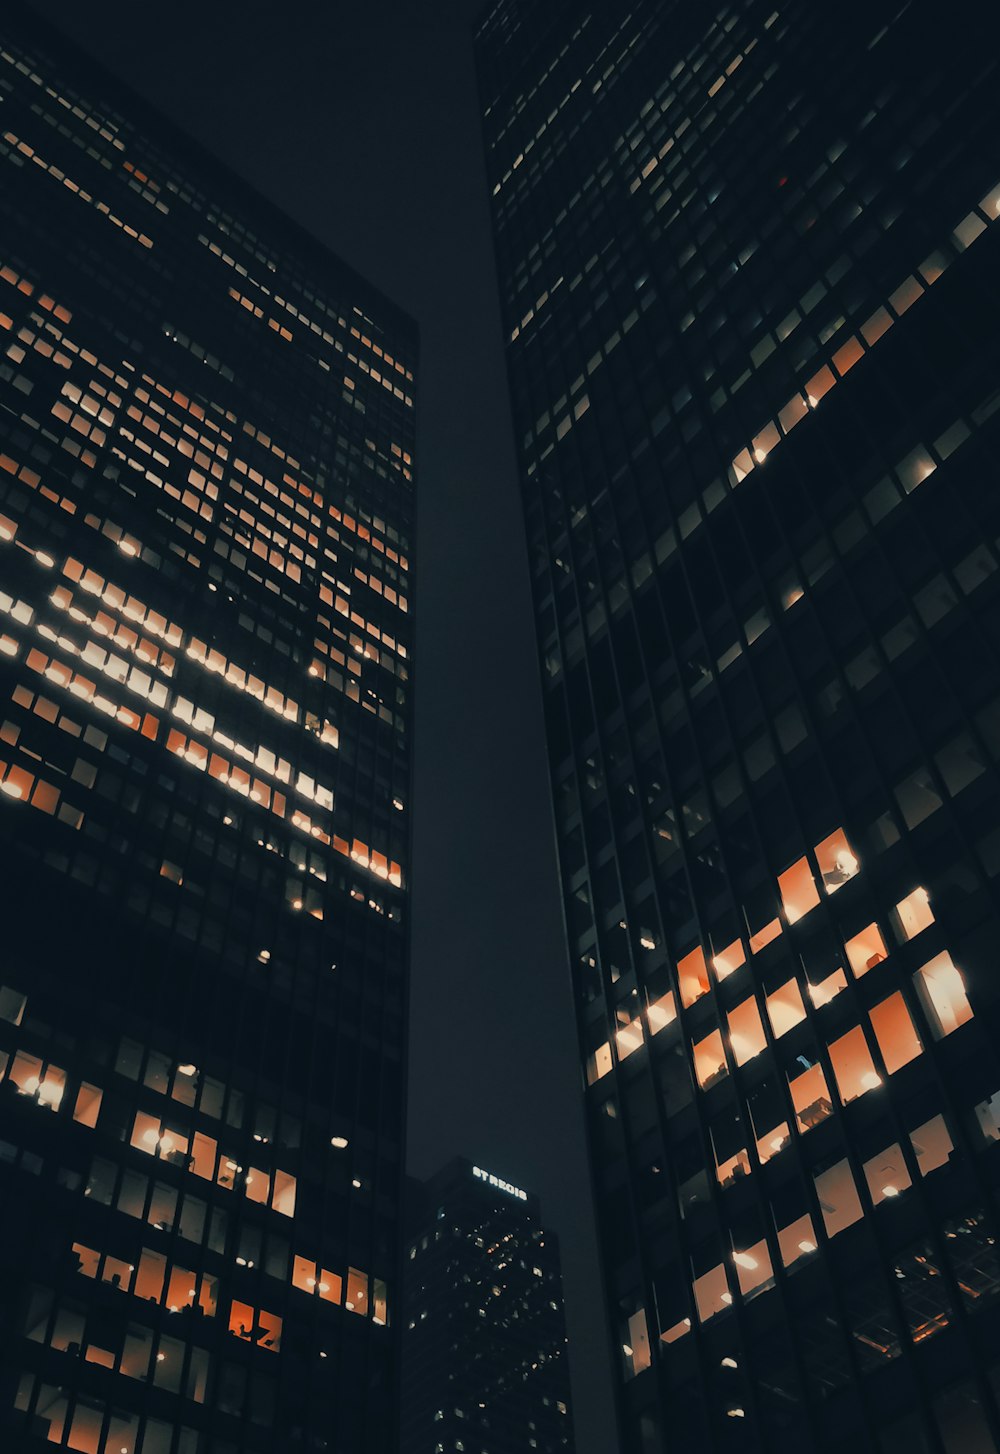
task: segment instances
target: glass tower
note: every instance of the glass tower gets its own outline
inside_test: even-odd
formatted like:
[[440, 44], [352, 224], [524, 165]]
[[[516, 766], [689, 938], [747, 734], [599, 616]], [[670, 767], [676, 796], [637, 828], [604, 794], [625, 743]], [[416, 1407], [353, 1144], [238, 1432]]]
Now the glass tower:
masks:
[[22, 1451], [61, 1446], [94, 1454], [220, 1454], [325, 1450], [386, 1454], [394, 1446], [395, 1329], [402, 1147], [409, 765], [415, 326], [376, 291], [84, 58], [44, 32], [5, 16], [0, 31], [0, 845], [3, 867], [3, 946], [0, 964], [0, 1447]]
[[608, 1311], [616, 1335], [622, 1444], [628, 1452], [862, 1450], [877, 1454], [993, 1454], [1000, 1446], [999, 1148], [1000, 588], [996, 462], [1000, 446], [1000, 73], [983, 6], [960, 4], [946, 18], [927, 0], [848, 0], [838, 5], [732, 0], [710, 7], [689, 0], [499, 0], [480, 21], [476, 46], [499, 279], [534, 595], [558, 843]]
[[560, 1263], [557, 1236], [542, 1226], [538, 1198], [486, 1169], [459, 1157], [425, 1183], [409, 1182], [408, 1249], [403, 1273], [402, 1338], [402, 1448], [406, 1454], [451, 1454], [454, 1450], [477, 1454], [572, 1454], [573, 1442]]

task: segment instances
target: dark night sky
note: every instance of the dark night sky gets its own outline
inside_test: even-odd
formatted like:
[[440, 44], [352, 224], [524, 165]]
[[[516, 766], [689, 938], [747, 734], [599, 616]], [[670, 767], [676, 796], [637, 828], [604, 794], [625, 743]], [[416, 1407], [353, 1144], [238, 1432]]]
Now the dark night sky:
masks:
[[560, 919], [524, 548], [508, 414], [471, 48], [471, 23], [483, 0], [439, 0], [430, 6], [387, 0], [346, 3], [180, 0], [165, 8], [127, 0], [32, 0], [31, 8], [53, 21], [417, 318], [421, 328], [415, 813], [409, 1163], [413, 1174], [427, 1175], [455, 1153], [464, 1153], [538, 1193], [563, 1245], [579, 1454], [613, 1454], [615, 1446], [586, 1175], [571, 1005]]

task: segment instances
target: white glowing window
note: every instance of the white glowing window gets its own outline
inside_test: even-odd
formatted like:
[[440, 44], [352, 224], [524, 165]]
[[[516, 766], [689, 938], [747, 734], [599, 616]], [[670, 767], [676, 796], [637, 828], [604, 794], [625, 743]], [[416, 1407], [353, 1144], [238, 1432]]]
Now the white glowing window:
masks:
[[886, 946], [877, 925], [872, 923], [848, 941], [845, 947], [850, 966], [855, 976], [859, 978], [883, 961], [886, 957]]
[[792, 979], [766, 997], [766, 1004], [774, 1036], [777, 1038], [791, 1030], [806, 1018], [806, 1014], [801, 995], [796, 981]]
[[899, 1145], [894, 1143], [884, 1151], [864, 1163], [863, 1169], [873, 1203], [877, 1205], [882, 1201], [895, 1198], [912, 1185]]
[[902, 937], [906, 940], [912, 939], [935, 922], [934, 916], [926, 889], [917, 887], [895, 906], [899, 920]]
[[910, 1133], [910, 1139], [921, 1176], [925, 1176], [930, 1172], [948, 1163], [954, 1148], [944, 1117], [939, 1114]]
[[920, 968], [914, 977], [914, 982], [935, 1038], [942, 1038], [973, 1018], [973, 1013], [967, 997], [963, 977], [947, 952], [943, 952]]
[[838, 829], [817, 845], [815, 850], [820, 870], [827, 893], [832, 893], [859, 872], [859, 864], [842, 829]]
[[730, 1042], [737, 1065], [743, 1065], [760, 1053], [766, 1046], [765, 1034], [756, 999], [752, 996], [728, 1013]]
[[804, 856], [778, 876], [778, 886], [788, 923], [795, 923], [819, 903], [819, 896], [808, 860]]
[[296, 1196], [296, 1179], [293, 1175], [276, 1169], [273, 1176], [273, 1194], [271, 1204], [273, 1210], [289, 1217], [293, 1217], [295, 1212]]
[[841, 1099], [844, 1104], [883, 1084], [876, 1070], [862, 1028], [858, 1025], [831, 1044], [829, 1052]]
[[692, 1046], [695, 1073], [698, 1084], [702, 1089], [709, 1089], [728, 1074], [721, 1032], [716, 1030]]

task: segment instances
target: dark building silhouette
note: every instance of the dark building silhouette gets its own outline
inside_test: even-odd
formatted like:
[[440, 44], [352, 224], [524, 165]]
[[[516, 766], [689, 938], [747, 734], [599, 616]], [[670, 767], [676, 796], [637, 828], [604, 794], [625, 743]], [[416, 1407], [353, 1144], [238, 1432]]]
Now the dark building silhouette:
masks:
[[1000, 589], [996, 471], [1000, 445], [1000, 74], [986, 6], [896, 0], [811, 4], [499, 0], [476, 33], [487, 164], [536, 614], [556, 821], [609, 1317], [617, 1334], [620, 1421], [626, 1451], [857, 1451], [983, 1454], [1000, 1448], [1000, 1265], [996, 1248], [1000, 1134], [998, 820]]
[[556, 1235], [541, 1225], [538, 1198], [464, 1158], [456, 1158], [425, 1183], [408, 1180], [407, 1251], [403, 1274], [402, 1341], [402, 1454], [529, 1454], [572, 1454], [573, 1441], [560, 1264]]
[[0, 814], [4, 909], [0, 1001], [0, 1447], [142, 1454], [393, 1450], [401, 1183], [406, 921], [414, 326], [372, 288], [76, 52], [6, 13], [0, 22]]

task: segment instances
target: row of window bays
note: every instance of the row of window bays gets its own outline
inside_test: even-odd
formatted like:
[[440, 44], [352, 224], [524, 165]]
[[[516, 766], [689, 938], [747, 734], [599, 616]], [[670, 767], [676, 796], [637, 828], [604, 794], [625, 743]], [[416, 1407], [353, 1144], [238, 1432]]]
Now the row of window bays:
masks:
[[[176, 716], [195, 723], [203, 735], [235, 743], [235, 751], [252, 766], [259, 764], [286, 784], [305, 781], [316, 796], [315, 782], [335, 787], [339, 827], [348, 826], [355, 815], [361, 822], [361, 836], [367, 843], [374, 830], [365, 826], [372, 814], [379, 818], [382, 839], [399, 826], [393, 799], [406, 803], [406, 754], [397, 750], [399, 739], [384, 728], [375, 733], [364, 725], [368, 714], [308, 675], [312, 638], [297, 644], [269, 631], [271, 646], [265, 647], [244, 632], [254, 630], [253, 602], [219, 600], [199, 589], [189, 608], [210, 608], [222, 651], [191, 640], [170, 672], [179, 671], [179, 684], [171, 692]], [[141, 600], [112, 583], [124, 579], [128, 588], [157, 598], [161, 593], [153, 580], [135, 584], [135, 565], [122, 566], [121, 556], [91, 551], [102, 571], [112, 571], [112, 582], [88, 568], [83, 586], [73, 588], [82, 605], [96, 611], [95, 595], [117, 594], [127, 625], [146, 615], [161, 621]], [[49, 550], [54, 523], [48, 514], [29, 504], [22, 510], [29, 527], [42, 526]], [[23, 564], [10, 583], [32, 598], [37, 596], [38, 577]], [[76, 627], [49, 608], [46, 630], [75, 632]], [[283, 719], [288, 711], [303, 719], [293, 727]], [[251, 673], [259, 670], [269, 690], [265, 704], [263, 685]], [[282, 687], [290, 687], [296, 700], [283, 699]], [[322, 744], [333, 738], [337, 750], [325, 750]], [[229, 650], [242, 670], [227, 659]], [[52, 599], [72, 594], [64, 589]], [[326, 723], [332, 713], [336, 729]]]
[[[84, 1060], [65, 1038], [26, 1013], [26, 995], [10, 986], [0, 986], [0, 1039], [11, 1046], [0, 1050], [0, 1093], [46, 1119], [52, 1115], [98, 1132], [101, 1145], [122, 1141], [142, 1155], [121, 1158], [134, 1170], [124, 1173], [139, 1188], [151, 1180], [141, 1166], [147, 1156], [167, 1171], [157, 1193], [164, 1206], [168, 1201], [199, 1243], [211, 1222], [213, 1244], [225, 1242], [228, 1226], [237, 1224], [244, 1257], [258, 1264], [264, 1235], [286, 1250], [289, 1225], [294, 1222], [298, 1238], [320, 1250], [332, 1235], [338, 1243], [366, 1244], [377, 1222], [376, 1257], [390, 1258], [391, 1250], [381, 1218], [384, 1192], [395, 1195], [400, 1145], [390, 1134], [377, 1135], [354, 1113], [360, 1058], [348, 1042], [334, 1041], [334, 1065], [324, 1072], [324, 1099], [305, 1102], [286, 1087], [272, 1099], [248, 1095], [229, 1079], [221, 1062], [217, 1073], [124, 1036], [110, 1054], [106, 1042], [91, 1041]], [[113, 1200], [115, 1167], [102, 1161], [100, 1201]], [[142, 1193], [135, 1191], [127, 1204], [131, 1215], [142, 1216]], [[148, 1218], [153, 1223], [177, 1220], [164, 1215]], [[363, 1081], [365, 1095], [378, 1092]], [[35, 1134], [47, 1134], [38, 1120]], [[18, 1115], [11, 1103], [7, 1118]]]
[[[629, 1049], [611, 1096], [600, 1080], [591, 1088], [591, 1124], [606, 1187], [619, 1186], [626, 1143], [634, 1172], [635, 1216], [684, 1223], [697, 1313], [703, 1321], [731, 1305], [733, 1290], [747, 1298], [773, 1284], [773, 1267], [800, 1265], [820, 1244], [819, 1228], [830, 1238], [857, 1222], [865, 1207], [896, 1199], [937, 1169], [958, 1164], [965, 1148], [987, 1149], [1000, 1139], [1000, 1076], [986, 1036], [971, 1025], [972, 1011], [959, 982], [950, 956], [944, 952], [924, 968], [947, 968], [949, 1011], [943, 1020], [933, 1009], [932, 1033], [946, 1042], [927, 1054], [898, 988], [871, 1008], [873, 1036], [857, 1025], [826, 1047], [807, 1037], [757, 1055], [746, 1041], [731, 1048], [737, 1068], [732, 1076], [709, 1074], [696, 1092], [697, 1069], [671, 1029], [656, 1034], [646, 1057]], [[621, 1266], [629, 1257], [631, 1217], [622, 1203], [607, 1234], [611, 1262]], [[873, 956], [870, 979], [883, 975], [883, 993], [894, 963]], [[990, 926], [979, 937], [977, 958], [989, 953]], [[722, 1256], [716, 1210], [725, 1223], [727, 1252]], [[699, 1301], [709, 1284], [715, 1285], [714, 1304]], [[777, 1012], [784, 1018], [788, 1006], [779, 999]], [[668, 1334], [674, 1324], [661, 1321], [660, 1332]]]

